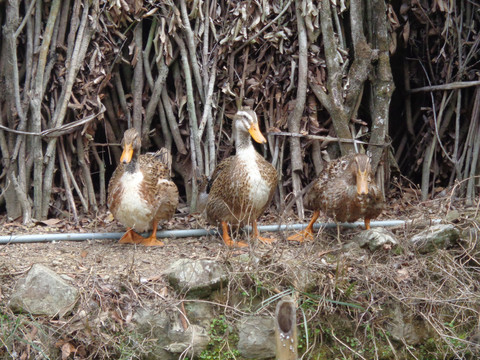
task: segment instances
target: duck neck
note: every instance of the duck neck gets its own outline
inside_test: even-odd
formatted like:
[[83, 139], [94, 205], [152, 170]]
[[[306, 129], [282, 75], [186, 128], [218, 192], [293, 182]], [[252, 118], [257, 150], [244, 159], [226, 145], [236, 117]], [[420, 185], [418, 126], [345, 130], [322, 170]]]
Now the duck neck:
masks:
[[136, 170], [137, 165], [138, 153], [137, 151], [134, 151], [131, 161], [125, 166], [125, 171], [130, 173], [134, 173]]
[[235, 139], [236, 148], [236, 152], [239, 153], [239, 152], [254, 148], [250, 138], [250, 136], [248, 132], [239, 131], [237, 128]]

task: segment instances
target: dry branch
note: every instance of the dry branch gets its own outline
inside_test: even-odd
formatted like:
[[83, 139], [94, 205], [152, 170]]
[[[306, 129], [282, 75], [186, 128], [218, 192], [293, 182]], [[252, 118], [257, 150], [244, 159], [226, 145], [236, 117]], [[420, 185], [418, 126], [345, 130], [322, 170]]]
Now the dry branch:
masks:
[[[291, 133], [298, 133], [300, 130], [300, 124], [303, 114], [306, 101], [308, 64], [307, 43], [307, 35], [303, 18], [301, 11], [301, 4], [299, 0], [295, 0], [295, 4], [298, 36], [299, 56], [297, 92], [294, 109], [288, 120], [288, 128]], [[291, 165], [292, 173], [293, 195], [296, 196], [301, 190], [301, 181], [299, 172], [303, 171], [303, 161], [301, 151], [300, 140], [296, 137], [291, 137], [290, 140]], [[298, 215], [303, 221], [304, 215], [303, 199], [297, 196], [297, 209]]]
[[[230, 117], [240, 105], [254, 107], [270, 140], [264, 154], [276, 167], [282, 177], [275, 199], [276, 207], [282, 208], [286, 194], [297, 194], [323, 167], [322, 155], [337, 156], [337, 147], [344, 153], [367, 148], [387, 179], [389, 168], [385, 148], [391, 146], [409, 176], [424, 171], [424, 193], [428, 196], [438, 183], [449, 184], [477, 175], [478, 169], [471, 157], [477, 153], [473, 87], [480, 84], [475, 75], [480, 40], [469, 29], [473, 8], [470, 2], [461, 6], [450, 4], [457, 17], [449, 17], [450, 12], [429, 7], [430, 2], [405, 4], [399, 17], [385, 1], [315, 2], [289, 0], [280, 4], [265, 2], [186, 1], [130, 3], [121, 1], [102, 8], [100, 2], [19, 0], [4, 3], [6, 10], [2, 30], [2, 72], [5, 88], [0, 125], [0, 148], [4, 169], [0, 183], [9, 213], [20, 215], [19, 197], [24, 198], [23, 209], [34, 208], [34, 217], [47, 217], [53, 199], [71, 208], [77, 193], [61, 198], [52, 189], [69, 180], [74, 188], [66, 159], [76, 159], [78, 146], [65, 142], [65, 159], [58, 151], [57, 138], [83, 138], [84, 163], [73, 161], [70, 173], [83, 175], [78, 186], [86, 186], [85, 204], [95, 200], [101, 205], [107, 180], [119, 157], [118, 143], [126, 127], [141, 127], [144, 150], [151, 151], [160, 146], [171, 148], [182, 194], [194, 209], [196, 181], [191, 177], [209, 175], [217, 162], [234, 152]], [[421, 96], [406, 98], [405, 107], [409, 135], [403, 131], [401, 112], [389, 112], [393, 86], [389, 67], [390, 53], [401, 45], [409, 55], [408, 70], [399, 75], [409, 78], [399, 84], [407, 95], [430, 91], [429, 103]], [[429, 34], [428, 46], [411, 51], [423, 34]], [[473, 181], [460, 187], [474, 200]], [[388, 126], [398, 136], [386, 142]], [[296, 196], [298, 213], [302, 213], [301, 199]], [[427, 82], [422, 77], [431, 79], [431, 86], [421, 86]], [[61, 176], [54, 176], [56, 167], [62, 171]], [[393, 113], [394, 123], [388, 118]]]

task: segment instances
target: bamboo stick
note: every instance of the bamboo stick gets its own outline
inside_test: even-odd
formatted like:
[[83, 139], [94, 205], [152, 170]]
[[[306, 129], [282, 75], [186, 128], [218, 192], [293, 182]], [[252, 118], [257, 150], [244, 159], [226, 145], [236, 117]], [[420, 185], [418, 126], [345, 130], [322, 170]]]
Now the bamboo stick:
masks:
[[276, 360], [298, 360], [298, 339], [296, 321], [296, 305], [294, 300], [289, 296], [284, 296], [277, 304], [275, 314], [275, 328], [276, 350]]
[[78, 223], [78, 215], [77, 210], [73, 196], [68, 175], [66, 168], [66, 156], [64, 156], [64, 148], [63, 139], [60, 139], [60, 142], [56, 144], [58, 148], [57, 153], [61, 155], [59, 157], [59, 161], [62, 177], [63, 183], [65, 188], [65, 192], [69, 206], [69, 212], [73, 214], [73, 216], [75, 223]]
[[[85, 3], [83, 6], [84, 9], [73, 48], [71, 59], [66, 60], [71, 62], [66, 75], [66, 80], [61, 94], [51, 121], [52, 127], [57, 127], [62, 125], [66, 116], [67, 106], [72, 94], [72, 90], [75, 78], [84, 59], [92, 36], [96, 29], [99, 13], [99, 0], [94, 0], [91, 5], [95, 10], [89, 15], [90, 3]], [[44, 174], [44, 189], [41, 210], [42, 208], [41, 218], [46, 218], [48, 214], [55, 162], [56, 138], [52, 138], [48, 143], [43, 162], [47, 163]]]
[[181, 136], [177, 121], [172, 108], [171, 101], [168, 95], [167, 89], [164, 85], [164, 89], [161, 93], [162, 103], [169, 126], [171, 134], [178, 152], [184, 155], [188, 153], [187, 149]]
[[[308, 66], [308, 49], [305, 25], [300, 8], [301, 8], [300, 0], [295, 1], [297, 28], [298, 32], [299, 52], [298, 81], [296, 98], [294, 110], [288, 119], [288, 127], [290, 132], [298, 133], [300, 130], [300, 123], [303, 114], [306, 101]], [[295, 197], [301, 190], [301, 181], [299, 173], [303, 172], [303, 161], [301, 151], [301, 145], [298, 137], [290, 137], [290, 144], [293, 193]], [[304, 219], [303, 197], [297, 197], [296, 206], [297, 204], [297, 213], [300, 219]]]
[[169, 151], [167, 152], [171, 154], [172, 142], [172, 135], [170, 131], [169, 130], [168, 124], [163, 106], [161, 101], [159, 101], [157, 106], [160, 120], [161, 128], [162, 133], [164, 141], [164, 147]]
[[97, 206], [95, 192], [91, 176], [90, 168], [87, 164], [86, 160], [88, 157], [85, 147], [83, 143], [84, 139], [81, 135], [81, 132], [79, 132], [76, 137], [77, 143], [77, 152], [78, 162], [83, 173], [83, 182], [86, 187], [86, 192], [89, 205], [95, 213], [99, 211]]
[[[61, 0], [54, 0], [51, 5], [50, 12], [42, 42], [38, 62], [36, 68], [36, 75], [34, 87], [34, 95], [31, 102], [33, 123], [32, 124], [32, 130], [37, 132], [41, 131], [41, 102], [43, 98], [44, 90], [44, 81], [46, 63], [54, 26], [60, 9]], [[34, 136], [32, 146], [35, 150], [34, 161], [34, 195], [33, 216], [39, 219], [42, 218], [43, 211], [42, 207], [44, 191], [43, 184], [43, 153], [40, 138]]]
[[422, 92], [440, 91], [445, 90], [451, 90], [471, 87], [475, 87], [480, 85], [480, 80], [476, 80], [478, 81], [466, 81], [454, 82], [446, 84], [436, 85], [432, 85], [424, 87], [417, 88], [411, 89], [408, 92], [411, 94]]
[[201, 101], [201, 102], [205, 104], [205, 95], [203, 89], [198, 62], [196, 55], [195, 37], [190, 25], [185, 0], [180, 0], [180, 11], [183, 24], [183, 29], [186, 39], [186, 46], [185, 50], [189, 49], [188, 50], [188, 57], [190, 60], [190, 64], [192, 68], [193, 78], [195, 80]]
[[[158, 107], [159, 102], [161, 98], [161, 93], [164, 88], [165, 82], [169, 72], [168, 66], [162, 61], [160, 67], [157, 79], [155, 81], [154, 86], [152, 90], [152, 94], [146, 108], [145, 113], [145, 117], [143, 123], [142, 136], [143, 140], [147, 138], [147, 135], [150, 130], [152, 120]], [[166, 128], [161, 131], [168, 131], [168, 128]]]
[[88, 211], [88, 203], [83, 195], [74, 175], [71, 169], [70, 163], [67, 156], [64, 146], [61, 146], [60, 149], [63, 152], [59, 155], [64, 158], [63, 159], [67, 173], [76, 191], [80, 201], [83, 207], [85, 212]]
[[[188, 62], [188, 56], [184, 41], [175, 33], [174, 39], [179, 47], [181, 56], [181, 63], [185, 78], [187, 101], [187, 107], [189, 118], [189, 122], [191, 142], [193, 146], [191, 149], [192, 155], [192, 162], [194, 156], [197, 162], [193, 162], [199, 169], [200, 173], [204, 173], [203, 168], [202, 154], [198, 134], [198, 125], [196, 113], [190, 66]], [[192, 187], [196, 188], [194, 183]], [[197, 194], [193, 194], [194, 197]]]
[[97, 146], [92, 144], [91, 146], [92, 150], [92, 152], [97, 163], [99, 174], [99, 180], [98, 184], [100, 189], [99, 190], [99, 203], [102, 207], [106, 205], [106, 186], [105, 169], [105, 165], [103, 161], [100, 157], [97, 150]]
[[132, 127], [135, 128], [142, 137], [142, 141], [146, 140], [145, 134], [142, 130], [143, 126], [142, 127], [143, 120], [142, 122], [143, 106], [142, 102], [144, 87], [144, 75], [142, 49], [142, 37], [143, 33], [142, 29], [143, 21], [140, 21], [135, 28], [134, 33], [134, 42], [136, 47], [135, 54], [133, 61], [135, 65], [134, 65], [133, 88], [133, 104]]
[[[375, 66], [375, 70], [377, 75], [372, 82], [372, 99], [371, 103], [372, 109], [372, 118], [371, 135], [370, 140], [374, 143], [384, 144], [389, 126], [389, 112], [391, 97], [395, 87], [390, 65], [389, 50], [389, 38], [387, 18], [386, 15], [375, 16], [372, 24], [375, 41], [378, 49], [378, 60]], [[371, 155], [371, 166], [374, 173], [376, 172], [384, 153], [384, 148], [373, 146], [367, 148]], [[374, 0], [370, 3], [372, 13], [376, 14], [386, 14], [387, 10], [386, 3], [382, 0]], [[382, 163], [382, 167], [390, 165]]]

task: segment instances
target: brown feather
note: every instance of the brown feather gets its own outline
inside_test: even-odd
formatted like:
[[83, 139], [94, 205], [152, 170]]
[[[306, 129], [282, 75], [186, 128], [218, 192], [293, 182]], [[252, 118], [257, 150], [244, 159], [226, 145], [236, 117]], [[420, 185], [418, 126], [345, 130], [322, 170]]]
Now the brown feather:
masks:
[[[134, 143], [134, 155], [130, 163], [126, 164], [122, 163], [118, 165], [109, 182], [107, 204], [114, 217], [127, 226], [142, 231], [151, 230], [153, 222], [172, 219], [178, 203], [178, 190], [176, 186], [170, 179], [170, 170], [167, 163], [169, 157], [164, 155], [169, 152], [163, 149], [154, 154], [138, 155], [140, 146], [138, 138], [133, 136], [130, 128], [125, 134], [123, 143]], [[141, 212], [149, 223], [139, 228], [135, 221], [136, 216], [140, 217]], [[138, 184], [128, 183], [133, 178], [140, 179]], [[138, 212], [139, 206], [142, 211]]]
[[[320, 175], [313, 186], [307, 194], [305, 198], [305, 204], [307, 209], [316, 210], [322, 210], [326, 215], [331, 217], [340, 222], [352, 222], [360, 218], [375, 218], [382, 212], [384, 205], [384, 201], [383, 194], [373, 180], [373, 176], [371, 172], [370, 161], [367, 155], [361, 154], [351, 154], [332, 161], [328, 165], [324, 172]], [[367, 171], [368, 177], [368, 194], [359, 195], [357, 192], [356, 181], [356, 173], [359, 168]]]
[[[216, 224], [222, 221], [241, 226], [251, 223], [259, 217], [269, 205], [273, 196], [278, 180], [277, 172], [273, 166], [254, 150], [246, 127], [242, 128], [236, 123], [236, 155], [230, 157], [218, 164], [210, 179], [210, 189], [206, 206], [207, 220]], [[248, 111], [248, 118], [256, 120], [256, 116], [252, 111]], [[245, 121], [245, 118], [239, 118], [237, 113], [236, 122]]]

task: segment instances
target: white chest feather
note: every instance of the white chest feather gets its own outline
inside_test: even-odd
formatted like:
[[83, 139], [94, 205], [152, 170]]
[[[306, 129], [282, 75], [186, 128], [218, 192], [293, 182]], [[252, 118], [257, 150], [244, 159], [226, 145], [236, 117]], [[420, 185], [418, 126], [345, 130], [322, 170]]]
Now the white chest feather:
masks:
[[252, 147], [243, 151], [239, 155], [242, 164], [247, 175], [248, 188], [249, 194], [249, 199], [254, 207], [262, 208], [267, 202], [269, 198], [270, 193], [270, 189], [267, 183], [262, 176], [259, 169], [258, 165], [255, 160], [257, 154], [256, 153], [255, 149]]
[[126, 226], [131, 227], [139, 231], [145, 231], [151, 229], [152, 223], [152, 214], [153, 210], [151, 206], [145, 201], [141, 195], [141, 184], [143, 180], [143, 175], [141, 172], [129, 173], [125, 172], [120, 180], [123, 191], [118, 209], [116, 215], [117, 220]]

